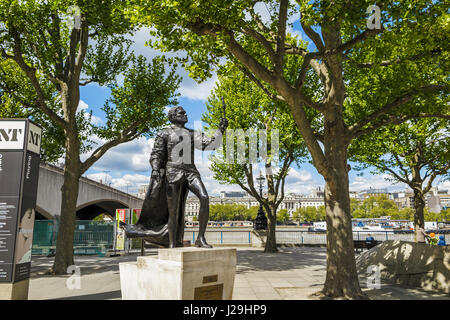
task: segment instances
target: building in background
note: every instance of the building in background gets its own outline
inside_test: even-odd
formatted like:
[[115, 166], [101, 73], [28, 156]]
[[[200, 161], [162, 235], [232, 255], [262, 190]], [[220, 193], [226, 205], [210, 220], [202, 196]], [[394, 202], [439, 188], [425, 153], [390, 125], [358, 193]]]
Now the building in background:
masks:
[[385, 188], [373, 189], [375, 188], [368, 188], [370, 189], [363, 190], [359, 192], [358, 193], [358, 198], [360, 198], [363, 200], [370, 197], [375, 196], [386, 195], [389, 199], [390, 195], [389, 191]]
[[406, 191], [400, 192], [392, 192], [390, 195], [389, 199], [393, 200], [397, 205], [399, 209], [409, 208], [414, 209], [414, 196], [412, 191], [408, 189], [404, 190]]
[[147, 184], [145, 185], [140, 185], [138, 191], [138, 193], [136, 195], [138, 198], [145, 199], [145, 196], [148, 190], [149, 185]]
[[[425, 196], [425, 206], [431, 212], [435, 213], [439, 213], [444, 210], [450, 207], [450, 197], [449, 190], [440, 190], [439, 191], [437, 187], [433, 187]], [[414, 196], [412, 190], [408, 189], [402, 192], [391, 192], [389, 198], [393, 200], [397, 205], [399, 209], [409, 208], [414, 209]]]
[[[318, 208], [325, 205], [323, 188], [319, 187], [313, 189], [310, 195], [306, 195], [291, 193], [286, 193], [284, 198], [278, 209], [286, 209], [290, 216], [299, 208], [313, 207]], [[399, 209], [409, 208], [414, 209], [414, 200], [413, 193], [409, 188], [402, 191], [389, 192], [387, 189], [378, 189], [370, 188], [370, 189], [359, 191], [350, 191], [350, 197], [362, 201], [372, 196], [385, 195], [396, 203]], [[210, 196], [209, 201], [210, 205], [223, 204], [231, 204], [242, 205], [248, 208], [259, 205], [256, 199], [243, 191], [221, 191], [219, 196]], [[450, 195], [448, 190], [439, 190], [435, 186], [425, 197], [426, 203], [426, 207], [432, 212], [438, 213], [450, 207]], [[194, 217], [198, 216], [200, 203], [197, 197], [191, 194], [187, 199], [185, 210], [185, 217], [187, 221], [193, 221]], [[140, 185], [137, 197], [144, 199], [149, 185]]]
[[[298, 208], [305, 207], [315, 207], [317, 208], [325, 205], [324, 200], [324, 191], [319, 187], [314, 189], [311, 195], [307, 196], [293, 193], [289, 193], [285, 194], [284, 199], [277, 210], [286, 209], [291, 216]], [[258, 201], [253, 197], [244, 192], [228, 192], [222, 191], [219, 196], [210, 196], [209, 201], [210, 205], [223, 204], [230, 204], [243, 205], [248, 208], [259, 205]], [[185, 214], [186, 221], [192, 221], [195, 216], [198, 216], [199, 208], [199, 201], [197, 197], [193, 196], [189, 196], [186, 201]]]
[[247, 196], [247, 193], [243, 191], [221, 191], [220, 194], [220, 198], [239, 198]]
[[438, 187], [434, 187], [426, 194], [425, 199], [426, 205], [429, 209], [431, 212], [438, 213], [449, 208], [450, 208], [450, 197], [449, 190], [438, 190]]

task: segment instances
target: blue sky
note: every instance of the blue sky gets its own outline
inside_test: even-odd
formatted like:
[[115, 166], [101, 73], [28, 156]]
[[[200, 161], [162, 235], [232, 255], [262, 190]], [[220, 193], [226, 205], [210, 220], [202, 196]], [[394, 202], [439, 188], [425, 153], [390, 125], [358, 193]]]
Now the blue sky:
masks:
[[[148, 183], [151, 171], [148, 161], [153, 141], [141, 138], [135, 141], [117, 146], [109, 151], [86, 172], [86, 176], [97, 181], [101, 180], [121, 190], [136, 193], [139, 185]], [[309, 194], [313, 188], [325, 185], [322, 177], [310, 163], [304, 163], [299, 167], [294, 164], [286, 181], [286, 192]], [[189, 89], [197, 87], [189, 81], [182, 83], [187, 83], [187, 89], [181, 89], [185, 94], [179, 98], [179, 104], [183, 106], [187, 112], [189, 119], [187, 127], [194, 128], [194, 121], [199, 121], [206, 110], [206, 98], [209, 93], [208, 88], [212, 89], [212, 82], [208, 86], [202, 83], [202, 95], [200, 89], [193, 93], [189, 93]], [[362, 176], [358, 176], [359, 172], [352, 170], [349, 174], [351, 186], [351, 190], [360, 190], [370, 188], [388, 188], [392, 190], [404, 190], [404, 184], [391, 185], [382, 175], [371, 175], [368, 170], [364, 171]], [[98, 121], [103, 121], [103, 116], [100, 108], [109, 96], [109, 89], [95, 85], [90, 85], [82, 88], [81, 93], [81, 99], [87, 106], [86, 111], [93, 111], [93, 115], [99, 119]], [[223, 190], [238, 190], [239, 186], [230, 186], [222, 185], [212, 179], [212, 173], [206, 164], [197, 165], [210, 195], [216, 195]]]
[[[121, 190], [136, 193], [140, 184], [148, 184], [151, 171], [148, 161], [153, 141], [150, 139], [140, 138], [129, 143], [120, 145], [110, 150], [86, 172], [86, 176], [95, 180], [101, 180]], [[179, 104], [185, 108], [189, 118], [187, 127], [194, 128], [194, 121], [199, 121], [206, 110], [206, 100], [214, 86], [217, 78], [214, 76], [203, 83], [199, 84], [189, 77], [186, 71], [180, 68], [178, 72], [183, 78], [180, 89]], [[311, 164], [306, 163], [298, 167], [294, 164], [287, 178], [285, 190], [289, 192], [308, 194], [318, 186], [323, 187], [324, 181], [322, 177]], [[100, 109], [109, 95], [109, 89], [93, 84], [81, 88], [81, 100], [80, 107], [87, 111], [93, 111], [94, 121], [102, 122], [104, 117]], [[400, 184], [393, 185], [384, 179], [384, 175], [372, 175], [368, 169], [362, 174], [352, 169], [349, 174], [350, 182], [350, 190], [356, 191], [371, 188], [387, 188], [391, 190], [404, 190], [406, 185]], [[201, 165], [197, 165], [205, 185], [210, 195], [216, 195], [223, 190], [239, 190], [238, 186], [221, 185], [212, 178], [212, 173], [209, 169], [207, 163], [202, 163]], [[141, 54], [149, 58], [161, 53], [144, 45], [149, 38], [148, 30], [139, 30], [132, 38], [135, 43], [132, 48], [136, 54]], [[289, 31], [297, 35], [303, 39], [308, 40], [306, 35], [301, 31], [298, 14], [291, 19], [293, 26]], [[268, 18], [266, 8], [257, 8], [264, 20]], [[308, 48], [311, 52], [316, 49], [311, 43]], [[450, 188], [450, 184], [445, 183], [444, 187]]]

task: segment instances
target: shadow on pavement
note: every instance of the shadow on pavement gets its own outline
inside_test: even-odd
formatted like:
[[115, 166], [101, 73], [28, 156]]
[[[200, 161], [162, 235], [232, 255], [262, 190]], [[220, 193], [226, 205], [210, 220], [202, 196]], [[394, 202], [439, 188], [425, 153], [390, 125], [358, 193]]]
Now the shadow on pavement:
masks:
[[121, 290], [115, 290], [117, 291], [104, 292], [100, 293], [90, 294], [75, 296], [71, 296], [62, 298], [54, 299], [55, 300], [106, 300], [117, 299], [121, 299]]
[[284, 271], [296, 269], [300, 269], [306, 267], [317, 267], [317, 271], [322, 271], [326, 265], [326, 249], [322, 248], [308, 248], [305, 250], [298, 248], [293, 249], [289, 248], [279, 248], [279, 252], [275, 253], [264, 253], [263, 250], [237, 250], [237, 267], [236, 274], [243, 273], [250, 271]]

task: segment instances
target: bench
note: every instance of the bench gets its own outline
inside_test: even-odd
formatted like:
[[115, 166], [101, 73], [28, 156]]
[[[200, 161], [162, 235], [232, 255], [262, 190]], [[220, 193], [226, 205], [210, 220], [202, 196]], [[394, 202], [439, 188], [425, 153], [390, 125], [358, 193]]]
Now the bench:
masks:
[[365, 249], [369, 250], [370, 249], [376, 246], [381, 243], [381, 241], [373, 240], [370, 241], [366, 240], [354, 240], [353, 242], [356, 253], [361, 252]]

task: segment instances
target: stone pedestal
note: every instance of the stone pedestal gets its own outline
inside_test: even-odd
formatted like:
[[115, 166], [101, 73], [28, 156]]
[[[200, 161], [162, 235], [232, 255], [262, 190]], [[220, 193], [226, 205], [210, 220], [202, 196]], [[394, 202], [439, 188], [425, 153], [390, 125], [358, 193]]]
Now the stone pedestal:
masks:
[[136, 262], [119, 263], [122, 300], [231, 300], [233, 291], [236, 265], [236, 248], [191, 248], [185, 247], [170, 249], [159, 249], [158, 256], [150, 256], [138, 257]]
[[13, 283], [0, 283], [0, 300], [27, 300], [28, 298], [29, 283], [29, 279], [28, 279]]

